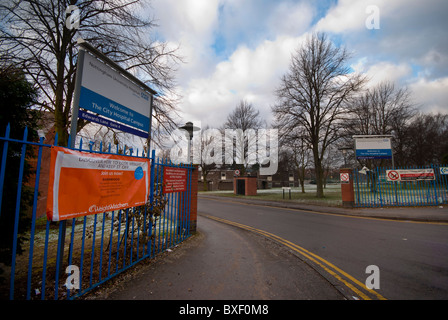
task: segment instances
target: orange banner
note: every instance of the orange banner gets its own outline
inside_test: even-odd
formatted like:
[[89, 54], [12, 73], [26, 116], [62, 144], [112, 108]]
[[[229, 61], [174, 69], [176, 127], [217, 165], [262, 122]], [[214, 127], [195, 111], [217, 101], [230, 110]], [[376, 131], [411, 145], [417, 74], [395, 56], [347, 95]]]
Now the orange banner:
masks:
[[60, 147], [52, 147], [47, 204], [47, 219], [54, 221], [58, 221], [88, 215], [138, 206], [145, 204], [149, 194], [149, 159], [129, 157], [125, 156], [104, 154], [95, 154], [67, 149]]

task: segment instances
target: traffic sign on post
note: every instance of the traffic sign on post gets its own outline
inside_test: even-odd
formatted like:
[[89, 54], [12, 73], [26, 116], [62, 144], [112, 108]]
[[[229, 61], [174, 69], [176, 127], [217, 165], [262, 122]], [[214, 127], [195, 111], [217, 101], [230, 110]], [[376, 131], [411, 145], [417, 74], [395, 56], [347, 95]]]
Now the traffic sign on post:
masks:
[[341, 172], [340, 175], [340, 179], [341, 183], [349, 183], [350, 179], [350, 177], [349, 173], [343, 172]]
[[351, 178], [353, 173], [352, 169], [341, 169], [340, 171], [341, 189], [342, 205], [345, 207], [353, 207], [354, 205], [354, 196], [353, 179]]

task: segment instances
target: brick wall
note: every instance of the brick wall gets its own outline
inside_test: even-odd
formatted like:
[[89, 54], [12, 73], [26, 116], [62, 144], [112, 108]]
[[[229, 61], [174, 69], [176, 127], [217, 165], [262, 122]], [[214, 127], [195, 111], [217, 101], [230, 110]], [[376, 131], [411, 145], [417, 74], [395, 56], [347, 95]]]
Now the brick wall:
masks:
[[[354, 195], [353, 174], [353, 170], [351, 169], [340, 169], [341, 183], [341, 189], [342, 203], [344, 207], [353, 207], [354, 205]], [[343, 180], [343, 174], [344, 175], [350, 179], [347, 181]]]
[[234, 194], [237, 194], [237, 186], [238, 180], [243, 180], [245, 183], [245, 195], [248, 196], [256, 195], [257, 193], [257, 177], [236, 177], [238, 178], [234, 178]]

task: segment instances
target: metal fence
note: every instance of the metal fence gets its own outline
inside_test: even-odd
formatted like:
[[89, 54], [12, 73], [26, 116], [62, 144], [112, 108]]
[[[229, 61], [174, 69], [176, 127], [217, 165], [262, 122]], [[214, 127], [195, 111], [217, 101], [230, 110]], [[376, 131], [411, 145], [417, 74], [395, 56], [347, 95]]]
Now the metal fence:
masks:
[[[147, 205], [122, 210], [100, 213], [59, 222], [50, 222], [39, 205], [39, 198], [46, 173], [45, 168], [51, 164], [44, 156], [51, 149], [51, 145], [43, 143], [43, 138], [38, 142], [27, 141], [28, 132], [26, 128], [22, 139], [10, 138], [10, 129], [9, 124], [4, 137], [0, 137], [2, 152], [0, 175], [0, 226], [1, 230], [0, 267], [0, 299], [72, 299], [82, 295], [144, 259], [151, 258], [163, 251], [176, 245], [190, 236], [190, 211], [191, 187], [187, 191], [162, 194], [163, 170], [164, 166], [187, 168], [187, 186], [191, 186], [193, 166], [185, 165], [176, 165], [155, 157], [154, 150], [150, 158], [151, 171], [150, 198]], [[78, 150], [87, 152], [116, 154], [109, 144], [107, 152], [94, 151], [93, 142], [86, 144], [81, 140]], [[123, 153], [133, 157], [149, 157], [141, 153], [125, 149]], [[56, 135], [54, 145], [58, 145]], [[104, 150], [101, 144], [99, 150]]]
[[[373, 207], [396, 206], [434, 206], [448, 203], [448, 165], [433, 165], [426, 167], [410, 167], [394, 168], [378, 167], [372, 170], [354, 170], [353, 175], [355, 203], [355, 207]], [[401, 177], [400, 172], [408, 173]]]

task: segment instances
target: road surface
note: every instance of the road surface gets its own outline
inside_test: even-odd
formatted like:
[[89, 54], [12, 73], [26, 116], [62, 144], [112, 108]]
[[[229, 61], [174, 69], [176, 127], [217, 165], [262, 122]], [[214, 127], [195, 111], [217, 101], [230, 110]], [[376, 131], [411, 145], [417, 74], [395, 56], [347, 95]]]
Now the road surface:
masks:
[[[351, 294], [357, 298], [414, 299], [448, 299], [448, 223], [426, 223], [352, 217], [248, 204], [233, 202], [231, 198], [213, 199], [199, 197], [198, 208], [199, 215], [241, 227], [277, 240], [311, 263], [318, 271], [343, 292], [351, 287], [356, 292]], [[379, 290], [373, 287], [374, 295], [368, 295], [361, 287], [366, 284], [366, 280], [372, 285], [379, 286]], [[368, 266], [376, 266], [379, 272], [365, 271]], [[372, 281], [369, 275], [380, 275]]]

